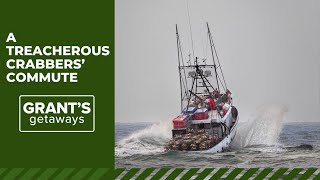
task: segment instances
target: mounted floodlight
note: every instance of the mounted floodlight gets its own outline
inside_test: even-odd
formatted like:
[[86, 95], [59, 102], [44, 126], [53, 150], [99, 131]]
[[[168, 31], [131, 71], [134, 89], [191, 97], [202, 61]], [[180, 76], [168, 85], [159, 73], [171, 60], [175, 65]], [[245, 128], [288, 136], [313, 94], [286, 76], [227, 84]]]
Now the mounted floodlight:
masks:
[[210, 70], [207, 70], [203, 73], [207, 76], [211, 76], [212, 75]]
[[189, 72], [188, 73], [189, 77], [195, 77], [196, 76], [196, 72], [195, 71], [191, 71]]

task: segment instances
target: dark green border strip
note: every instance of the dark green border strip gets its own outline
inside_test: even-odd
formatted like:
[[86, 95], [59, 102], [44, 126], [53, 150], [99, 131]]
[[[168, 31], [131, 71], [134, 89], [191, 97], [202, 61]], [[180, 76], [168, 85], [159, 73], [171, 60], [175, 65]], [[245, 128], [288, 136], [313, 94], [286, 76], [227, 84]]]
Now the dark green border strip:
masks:
[[11, 168], [5, 168], [1, 169], [0, 179], [3, 179], [11, 170]]
[[207, 177], [214, 169], [215, 168], [207, 168], [203, 170], [195, 179], [196, 180], [201, 180]]
[[62, 169], [62, 171], [58, 174], [55, 175], [57, 176], [52, 176], [53, 179], [67, 179], [69, 175], [70, 175], [77, 169], [73, 168], [66, 168]]
[[23, 176], [23, 179], [27, 179], [26, 178], [25, 174], [30, 171], [31, 171], [31, 168], [24, 168], [23, 171], [18, 174], [15, 178], [16, 179], [22, 179]]
[[143, 180], [147, 178], [155, 169], [156, 168], [148, 168], [146, 169], [138, 176], [136, 180]]
[[304, 169], [302, 168], [294, 168], [288, 175], [283, 178], [285, 180], [290, 180], [296, 177], [299, 173], [300, 172]]
[[224, 179], [227, 180], [231, 180], [235, 179], [236, 176], [240, 174], [243, 170], [243, 168], [236, 168]]
[[6, 174], [7, 175], [3, 177], [3, 179], [8, 180], [13, 180], [25, 169], [23, 168], [13, 168]]
[[262, 170], [254, 179], [255, 180], [261, 180], [265, 178], [273, 169], [274, 168], [266, 168]]
[[80, 170], [81, 172], [81, 168], [77, 168], [72, 171], [72, 172], [67, 175], [66, 174], [66, 179], [71, 180], [72, 177], [76, 175]]
[[300, 176], [298, 180], [305, 180], [312, 176], [315, 171], [316, 173], [317, 168], [308, 168], [303, 175]]
[[[43, 179], [47, 180], [62, 179], [75, 180], [98, 179], [104, 178], [110, 179], [111, 175], [119, 175], [125, 170], [124, 168], [116, 169], [115, 171], [111, 171], [111, 174], [108, 174], [109, 169], [105, 168], [0, 168], [0, 179], [11, 180], [21, 180], [19, 179], [28, 180], [35, 180], [33, 179], [43, 180]], [[140, 170], [140, 168], [132, 168], [125, 177], [133, 177], [134, 174]], [[137, 171], [134, 173], [135, 169]]]
[[40, 169], [37, 173], [32, 176], [31, 174], [30, 176], [30, 180], [36, 179], [37, 178], [41, 176], [46, 170], [45, 168], [40, 168]]
[[42, 172], [40, 171], [44, 169], [38, 168], [30, 168], [25, 170], [28, 170], [24, 173], [21, 173], [20, 175], [15, 178], [18, 179], [22, 179], [22, 176], [24, 180], [30, 180], [34, 178], [32, 177], [38, 177], [34, 175], [38, 175], [36, 174], [41, 175], [37, 173]]
[[259, 170], [259, 168], [251, 168], [249, 169], [248, 169], [246, 173], [242, 174], [244, 175], [238, 180], [247, 180], [251, 177], [253, 177], [251, 176]]
[[191, 170], [190, 168], [188, 172], [183, 175], [185, 176], [182, 176], [180, 180], [189, 180], [194, 174], [198, 172], [200, 168], [191, 168]]
[[58, 168], [47, 168], [49, 169], [44, 169], [44, 171], [40, 171], [43, 173], [39, 174], [36, 175], [38, 175], [36, 178], [36, 176], [33, 178], [44, 179], [49, 179], [53, 174], [59, 170]]
[[319, 174], [315, 176], [313, 180], [320, 180], [320, 173], [317, 173]]
[[109, 171], [107, 176], [109, 177], [113, 177], [115, 180], [124, 170], [125, 172], [125, 168], [117, 168], [117, 169]]
[[[114, 171], [106, 168], [98, 168], [96, 171], [90, 172], [87, 176], [83, 178], [84, 180], [89, 179], [107, 179], [109, 178], [110, 180], [110, 175], [109, 173]], [[112, 173], [111, 174], [112, 176]]]
[[55, 177], [60, 174], [63, 170], [63, 168], [58, 168], [56, 171], [46, 178], [48, 178], [50, 180], [54, 180]]
[[11, 180], [16, 180], [20, 179], [27, 180], [31, 180], [35, 179], [42, 180], [66, 179], [75, 180], [84, 180], [88, 179], [93, 180], [114, 179], [118, 179], [121, 174], [121, 180], [129, 180], [133, 179], [142, 180], [149, 178], [152, 180], [158, 180], [162, 178], [169, 180], [179, 179], [184, 180], [188, 180], [194, 178], [194, 180], [201, 180], [208, 178], [215, 180], [221, 179], [223, 176], [225, 180], [231, 180], [236, 178], [242, 180], [247, 180], [251, 178], [256, 180], [265, 179], [271, 172], [270, 180], [280, 179], [289, 180], [295, 179], [302, 180], [307, 180], [314, 175], [313, 179], [316, 180], [320, 180], [320, 173], [313, 175], [317, 172], [318, 168], [310, 168], [306, 169], [302, 168], [295, 168], [291, 169], [285, 168], [280, 168], [276, 169], [270, 168], [263, 168], [259, 173], [259, 168], [236, 168], [232, 169], [226, 168], [220, 168], [210, 177], [209, 175], [213, 172], [214, 168], [206, 168], [199, 172], [201, 168], [192, 168], [188, 169], [184, 168], [161, 168], [152, 175], [156, 168], [130, 168], [132, 169], [119, 168], [112, 170], [105, 168], [0, 168], [0, 179]]
[[0, 177], [2, 174], [3, 173], [9, 168], [0, 168]]
[[120, 179], [123, 180], [129, 180], [141, 169], [139, 168], [132, 168]]
[[277, 170], [269, 179], [270, 180], [276, 180], [280, 178], [282, 175], [283, 177], [283, 174], [289, 169], [287, 168], [281, 168]]
[[185, 169], [183, 168], [177, 168], [168, 176], [167, 176], [166, 180], [173, 180], [182, 173]]
[[159, 179], [171, 169], [169, 168], [162, 168], [149, 180], [158, 180]]
[[214, 180], [219, 179], [230, 169], [228, 168], [220, 168], [210, 179], [210, 180]]
[[81, 169], [71, 176], [70, 180], [77, 180], [82, 179], [82, 178], [87, 176], [92, 170], [94, 168], [81, 168]]

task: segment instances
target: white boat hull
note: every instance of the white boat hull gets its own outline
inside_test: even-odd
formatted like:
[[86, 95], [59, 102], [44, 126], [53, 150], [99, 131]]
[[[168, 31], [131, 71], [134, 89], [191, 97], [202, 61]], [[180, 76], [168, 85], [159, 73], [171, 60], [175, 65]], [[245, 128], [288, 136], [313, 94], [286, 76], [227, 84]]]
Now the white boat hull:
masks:
[[229, 148], [230, 146], [230, 145], [234, 139], [235, 135], [236, 135], [238, 122], [238, 117], [235, 123], [232, 127], [230, 131], [230, 134], [225, 137], [224, 138], [224, 139], [217, 144], [211, 148], [207, 150], [202, 151], [200, 152], [211, 153], [215, 153], [222, 152]]
[[[207, 150], [199, 150], [199, 151], [207, 153], [215, 153], [222, 152], [229, 148], [236, 135], [238, 122], [239, 117], [237, 115], [234, 125], [231, 127], [230, 132], [227, 136], [226, 136], [217, 144], [211, 148]], [[206, 120], [210, 122], [210, 121], [221, 122], [225, 123], [230, 127], [233, 120], [232, 121], [232, 116], [231, 109], [233, 108], [229, 108], [228, 112], [226, 114], [223, 118], [219, 119], [220, 118], [214, 119], [208, 118], [210, 119]], [[198, 120], [197, 120], [195, 121], [200, 121]]]

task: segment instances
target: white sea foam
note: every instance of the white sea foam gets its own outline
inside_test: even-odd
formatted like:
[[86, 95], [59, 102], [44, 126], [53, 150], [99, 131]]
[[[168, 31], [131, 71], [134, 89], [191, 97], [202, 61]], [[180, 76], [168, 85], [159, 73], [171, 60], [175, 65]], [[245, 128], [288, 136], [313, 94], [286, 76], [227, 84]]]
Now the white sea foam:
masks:
[[[239, 123], [237, 132], [236, 137], [232, 145], [234, 149], [235, 148], [242, 148], [247, 146], [260, 145], [275, 145], [277, 141], [282, 128], [282, 123], [284, 115], [287, 110], [286, 106], [278, 105], [272, 105], [270, 106], [265, 106], [258, 108], [255, 114], [245, 122]], [[140, 154], [141, 155], [159, 154], [164, 152], [163, 145], [170, 140], [171, 136], [171, 131], [172, 125], [171, 120], [167, 120], [155, 124], [142, 130], [140, 130], [123, 139], [118, 142], [115, 148], [115, 152], [116, 156], [128, 156]], [[241, 112], [239, 112], [240, 116], [241, 119]]]
[[[248, 146], [259, 145], [277, 145], [278, 138], [282, 128], [282, 123], [284, 118], [285, 112], [287, 112], [286, 106], [280, 105], [269, 105], [267, 106], [263, 106], [257, 109], [256, 113], [247, 120], [249, 121], [245, 122], [239, 123], [237, 133], [234, 141], [232, 145], [235, 148], [240, 148]], [[241, 113], [240, 116], [241, 119]]]
[[163, 145], [170, 140], [171, 136], [171, 127], [172, 125], [170, 120], [166, 120], [168, 121], [163, 121], [159, 123], [153, 124], [153, 125], [142, 130], [135, 132], [128, 137], [123, 139], [118, 142], [116, 146], [115, 151], [116, 156], [128, 156], [138, 154], [154, 154], [164, 152]]

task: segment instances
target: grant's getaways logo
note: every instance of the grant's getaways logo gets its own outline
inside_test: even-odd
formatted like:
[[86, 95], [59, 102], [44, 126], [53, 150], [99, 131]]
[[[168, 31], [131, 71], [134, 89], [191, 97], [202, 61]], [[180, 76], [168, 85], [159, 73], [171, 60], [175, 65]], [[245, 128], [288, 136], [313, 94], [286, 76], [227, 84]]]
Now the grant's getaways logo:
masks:
[[[90, 113], [91, 111], [90, 104], [92, 103], [86, 102], [83, 103], [79, 102], [55, 102], [57, 103], [51, 102], [46, 103], [40, 102], [27, 102], [23, 104], [23, 112], [30, 115], [34, 114], [36, 115], [41, 114], [38, 116], [31, 116], [29, 120], [31, 126], [34, 126], [38, 124], [47, 123], [53, 124], [58, 123], [65, 123], [75, 125], [78, 123], [84, 123], [84, 116], [80, 115], [81, 116], [73, 116], [75, 113], [75, 109], [78, 108], [82, 108], [81, 113], [86, 114]], [[70, 115], [65, 116], [65, 114], [72, 114], [69, 116]], [[48, 115], [51, 113], [53, 115]]]
[[22, 132], [93, 132], [95, 129], [94, 110], [94, 96], [90, 95], [21, 95], [19, 98], [19, 131]]

